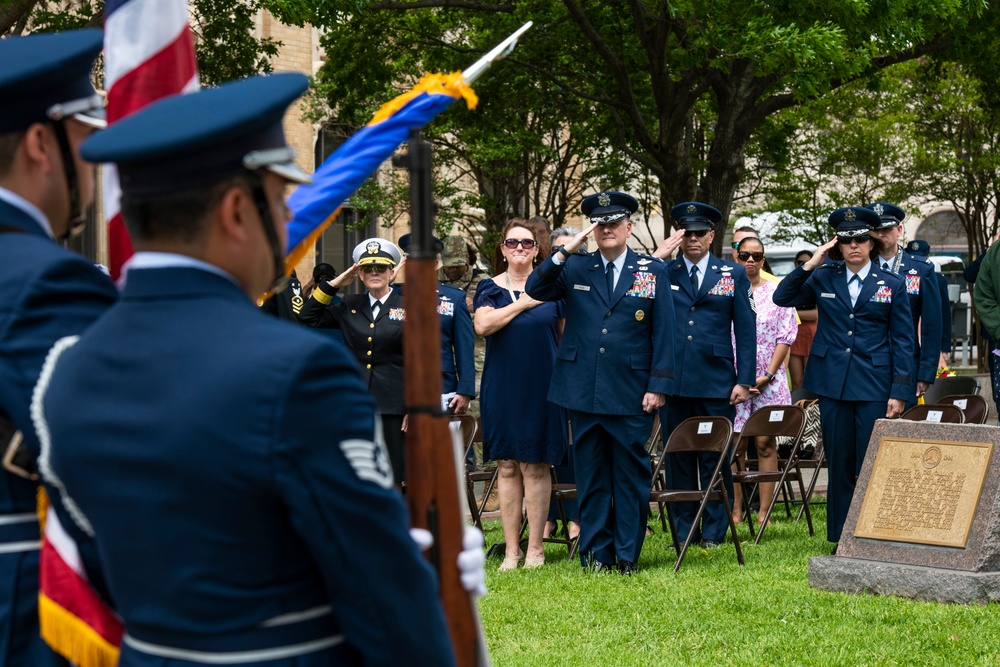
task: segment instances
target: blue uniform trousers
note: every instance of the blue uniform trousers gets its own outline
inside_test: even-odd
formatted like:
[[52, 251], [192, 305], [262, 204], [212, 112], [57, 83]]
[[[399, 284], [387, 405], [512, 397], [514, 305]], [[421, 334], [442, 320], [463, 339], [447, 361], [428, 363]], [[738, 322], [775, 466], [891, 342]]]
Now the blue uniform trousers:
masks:
[[0, 637], [0, 661], [6, 667], [66, 667], [69, 663], [56, 654], [44, 643], [39, 634], [38, 599], [39, 552], [35, 550], [0, 554], [0, 625], [5, 631]]
[[581, 527], [579, 550], [582, 564], [587, 565], [589, 557], [611, 566], [618, 560], [637, 562], [643, 543], [649, 508], [648, 498], [651, 485], [650, 459], [645, 447], [653, 425], [653, 415], [601, 415], [570, 410], [569, 414], [574, 440], [575, 468]]
[[886, 401], [841, 401], [820, 396], [819, 403], [824, 450], [828, 465], [827, 516], [827, 541], [838, 542], [848, 513], [858, 477], [864, 460], [875, 421], [885, 416]]
[[[676, 489], [694, 489], [707, 487], [720, 455], [713, 453], [697, 453], [683, 452], [671, 454], [665, 464], [668, 487]], [[728, 399], [670, 397], [661, 413], [661, 420], [665, 417], [666, 428], [664, 442], [678, 425], [687, 418], [699, 416], [721, 416], [733, 421], [735, 417], [735, 407], [730, 404]], [[712, 501], [707, 504], [702, 517], [700, 535], [695, 532], [691, 542], [711, 541], [720, 543], [724, 541], [729, 526], [724, 507], [720, 501]], [[692, 527], [698, 506], [697, 502], [679, 502], [672, 505], [678, 541], [683, 542]], [[723, 466], [723, 480], [731, 504], [733, 500], [733, 484], [731, 466]], [[726, 456], [732, 456], [729, 450]]]

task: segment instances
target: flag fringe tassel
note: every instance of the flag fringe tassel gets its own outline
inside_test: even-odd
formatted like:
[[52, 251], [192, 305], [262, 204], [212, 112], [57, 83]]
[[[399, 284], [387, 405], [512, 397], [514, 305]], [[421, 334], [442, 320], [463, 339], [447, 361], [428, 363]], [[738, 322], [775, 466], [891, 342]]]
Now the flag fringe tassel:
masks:
[[86, 623], [43, 594], [39, 594], [39, 618], [42, 638], [52, 649], [79, 667], [115, 667], [118, 663], [119, 649], [108, 642]]

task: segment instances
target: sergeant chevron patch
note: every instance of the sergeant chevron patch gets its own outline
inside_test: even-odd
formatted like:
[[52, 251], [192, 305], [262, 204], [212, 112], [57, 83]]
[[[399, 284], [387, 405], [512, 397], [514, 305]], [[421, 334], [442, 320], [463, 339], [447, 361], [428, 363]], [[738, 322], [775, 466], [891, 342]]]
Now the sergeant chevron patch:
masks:
[[376, 442], [358, 439], [351, 439], [340, 442], [340, 448], [360, 480], [372, 482], [387, 490], [393, 487], [393, 474], [385, 444], [380, 439]]

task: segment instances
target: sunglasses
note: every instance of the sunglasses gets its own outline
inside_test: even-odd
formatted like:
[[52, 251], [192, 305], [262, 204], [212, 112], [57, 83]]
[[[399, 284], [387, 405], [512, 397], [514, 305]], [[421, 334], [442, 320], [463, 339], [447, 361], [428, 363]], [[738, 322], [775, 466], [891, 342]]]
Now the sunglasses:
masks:
[[703, 238], [711, 230], [705, 229], [702, 230], [685, 230], [684, 235], [685, 238], [692, 236], [699, 238]]
[[761, 262], [764, 258], [764, 253], [761, 251], [749, 252], [751, 251], [739, 251], [737, 254], [739, 261], [745, 262], [752, 258], [756, 262]]
[[870, 240], [870, 235], [862, 235], [864, 236], [850, 237], [837, 237], [838, 243], [842, 245], [850, 245], [853, 241], [860, 245], [866, 243]]
[[383, 273], [389, 271], [390, 269], [389, 265], [379, 264], [369, 264], [360, 268], [363, 273]]
[[520, 245], [524, 250], [529, 250], [535, 247], [536, 241], [532, 239], [518, 239], [508, 238], [503, 241], [503, 245], [510, 249], [516, 249]]

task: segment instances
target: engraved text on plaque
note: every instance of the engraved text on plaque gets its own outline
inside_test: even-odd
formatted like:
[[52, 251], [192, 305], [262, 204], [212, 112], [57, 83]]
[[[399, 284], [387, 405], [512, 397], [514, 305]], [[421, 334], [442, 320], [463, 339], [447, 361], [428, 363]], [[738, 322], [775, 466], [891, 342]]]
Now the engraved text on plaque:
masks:
[[885, 437], [881, 440], [854, 534], [858, 537], [944, 546], [965, 547], [989, 461], [993, 445], [988, 443], [944, 442]]

